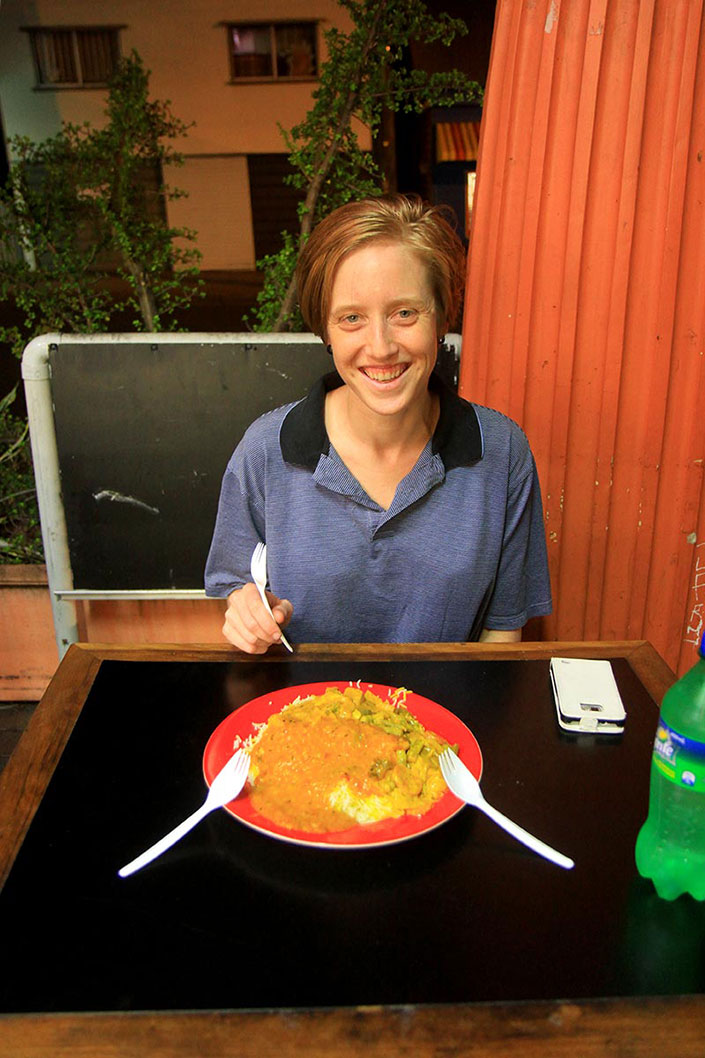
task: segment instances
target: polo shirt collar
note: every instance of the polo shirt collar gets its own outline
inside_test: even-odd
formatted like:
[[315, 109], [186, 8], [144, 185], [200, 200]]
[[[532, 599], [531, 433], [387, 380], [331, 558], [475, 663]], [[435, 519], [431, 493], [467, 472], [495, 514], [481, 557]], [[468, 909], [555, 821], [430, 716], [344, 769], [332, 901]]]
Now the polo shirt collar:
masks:
[[[284, 460], [291, 464], [315, 470], [321, 455], [329, 454], [330, 444], [324, 421], [324, 406], [326, 394], [344, 383], [335, 370], [325, 375], [316, 382], [305, 398], [293, 406], [282, 423], [280, 434], [280, 445]], [[441, 457], [446, 471], [455, 467], [472, 465], [482, 459], [483, 449], [481, 429], [474, 406], [457, 395], [433, 372], [429, 380], [429, 388], [440, 396], [440, 415], [432, 440], [432, 451]]]

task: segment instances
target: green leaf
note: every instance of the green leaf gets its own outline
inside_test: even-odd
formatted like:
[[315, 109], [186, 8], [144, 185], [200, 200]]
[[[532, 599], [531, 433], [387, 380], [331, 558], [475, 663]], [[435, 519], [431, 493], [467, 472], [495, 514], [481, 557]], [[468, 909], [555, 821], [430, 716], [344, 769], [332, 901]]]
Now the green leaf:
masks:
[[313, 224], [345, 202], [383, 192], [383, 177], [369, 153], [361, 149], [354, 122], [360, 120], [374, 137], [385, 107], [393, 111], [420, 112], [431, 107], [482, 101], [482, 88], [457, 70], [428, 75], [423, 71], [406, 69], [403, 59], [409, 44], [439, 41], [448, 46], [457, 34], [468, 32], [463, 22], [444, 13], [433, 15], [422, 0], [337, 0], [350, 17], [352, 27], [346, 32], [334, 27], [323, 32], [328, 59], [321, 66], [319, 83], [313, 94], [313, 105], [303, 120], [289, 130], [280, 128], [292, 171], [285, 182], [301, 191], [298, 235], [285, 234], [281, 251], [257, 263], [265, 282], [253, 309], [251, 324], [256, 330], [285, 330], [303, 326], [293, 295], [293, 276], [298, 252]]

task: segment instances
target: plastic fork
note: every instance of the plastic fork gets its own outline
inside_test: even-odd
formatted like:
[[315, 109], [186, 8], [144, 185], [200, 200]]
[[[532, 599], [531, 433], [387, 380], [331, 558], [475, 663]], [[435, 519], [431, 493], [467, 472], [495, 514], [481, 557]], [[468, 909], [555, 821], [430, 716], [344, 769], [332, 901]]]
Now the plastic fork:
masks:
[[[258, 543], [255, 547], [251, 560], [251, 575], [260, 595], [263, 603], [268, 612], [274, 619], [271, 607], [267, 598], [265, 590], [267, 581], [266, 546], [264, 543]], [[291, 653], [294, 650], [281, 630], [280, 631], [281, 642]]]
[[569, 869], [574, 866], [574, 861], [555, 850], [526, 831], [487, 803], [481, 791], [479, 783], [466, 766], [451, 749], [447, 748], [438, 757], [443, 776], [450, 790], [460, 799], [482, 811], [497, 824], [515, 838], [540, 855], [562, 868]]
[[223, 806], [235, 798], [243, 788], [248, 774], [250, 761], [249, 755], [240, 749], [226, 763], [214, 778], [205, 801], [199, 808], [176, 827], [139, 856], [120, 869], [118, 875], [125, 878], [148, 864], [177, 842], [208, 814], [215, 809]]

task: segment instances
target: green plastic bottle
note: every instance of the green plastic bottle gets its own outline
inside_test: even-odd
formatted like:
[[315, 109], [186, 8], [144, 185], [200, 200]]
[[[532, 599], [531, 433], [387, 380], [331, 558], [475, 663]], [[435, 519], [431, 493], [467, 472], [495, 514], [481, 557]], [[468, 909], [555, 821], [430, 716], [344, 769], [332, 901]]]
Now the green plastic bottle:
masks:
[[666, 900], [672, 900], [687, 892], [697, 900], [705, 900], [705, 634], [700, 645], [700, 659], [663, 697], [652, 757], [648, 816], [638, 835], [635, 852], [637, 868], [641, 875], [652, 880], [659, 896]]

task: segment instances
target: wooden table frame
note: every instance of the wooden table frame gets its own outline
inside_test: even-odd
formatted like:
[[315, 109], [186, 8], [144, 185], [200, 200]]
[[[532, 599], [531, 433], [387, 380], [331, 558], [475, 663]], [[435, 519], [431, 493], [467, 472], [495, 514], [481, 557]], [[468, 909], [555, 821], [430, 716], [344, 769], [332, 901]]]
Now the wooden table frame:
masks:
[[[640, 999], [463, 1004], [436, 1006], [368, 1007], [303, 1010], [4, 1015], [0, 1019], [0, 1057], [21, 1058], [86, 1055], [92, 1058], [259, 1058], [269, 1054], [284, 1058], [304, 1054], [311, 1058], [377, 1058], [384, 1056], [504, 1058], [511, 1052], [522, 1058], [701, 1058], [705, 1052], [705, 996]], [[76, 644], [69, 649], [0, 780], [0, 880], [3, 884], [103, 660], [138, 661], [252, 661], [228, 646], [167, 646], [142, 647]], [[544, 659], [553, 656], [624, 657], [657, 703], [676, 677], [646, 641], [602, 643], [545, 643], [393, 645], [303, 645], [296, 647], [294, 660], [438, 660]], [[284, 659], [284, 652], [271, 651], [263, 661], [273, 665]]]

